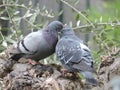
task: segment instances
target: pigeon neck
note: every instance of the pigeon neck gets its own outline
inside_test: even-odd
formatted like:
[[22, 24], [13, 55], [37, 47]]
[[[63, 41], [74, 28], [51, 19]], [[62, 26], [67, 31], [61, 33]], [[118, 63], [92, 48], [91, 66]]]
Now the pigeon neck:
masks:
[[74, 35], [75, 35], [74, 31], [72, 30], [69, 31], [65, 30], [67, 31], [62, 31], [61, 35], [63, 36]]
[[55, 46], [58, 39], [58, 32], [54, 30], [49, 29], [45, 29], [44, 33], [44, 37], [46, 40], [48, 44], [49, 42], [50, 47], [54, 47]]
[[50, 31], [51, 32], [58, 32], [57, 28], [58, 30], [58, 28], [54, 26], [55, 27], [51, 26], [48, 26], [46, 30]]
[[57, 37], [58, 33], [58, 31], [53, 28], [48, 28], [44, 30], [46, 31], [45, 32], [48, 34], [52, 37]]

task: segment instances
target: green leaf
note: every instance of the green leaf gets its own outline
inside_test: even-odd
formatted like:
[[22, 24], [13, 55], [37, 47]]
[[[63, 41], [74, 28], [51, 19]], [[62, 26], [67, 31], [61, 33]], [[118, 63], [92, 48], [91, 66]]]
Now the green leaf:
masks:
[[16, 43], [17, 42], [9, 37], [6, 37], [6, 41], [12, 44]]
[[80, 18], [80, 14], [76, 14], [75, 19], [77, 22]]
[[29, 13], [29, 14], [24, 15], [24, 18], [27, 18], [33, 15], [34, 14]]
[[0, 19], [5, 20], [9, 20], [9, 17], [0, 17]]
[[18, 15], [20, 12], [21, 11], [16, 11], [12, 14], [14, 15]]
[[77, 5], [80, 1], [81, 0], [76, 0], [75, 5]]
[[100, 19], [100, 23], [102, 23], [102, 19], [103, 20], [101, 15]]
[[76, 24], [76, 26], [80, 26], [81, 21], [79, 19]]
[[59, 17], [62, 13], [63, 15], [63, 10], [61, 10], [58, 14]]
[[13, 22], [21, 20], [22, 18], [17, 16], [15, 18], [14, 16], [12, 20], [15, 21]]
[[5, 39], [2, 43], [2, 47], [3, 46], [7, 48], [8, 45]]
[[30, 10], [28, 10], [23, 17], [24, 18], [25, 18], [29, 17], [33, 15], [34, 14], [30, 13]]
[[29, 22], [33, 24], [35, 22], [37, 15], [35, 12], [31, 17], [30, 16]]

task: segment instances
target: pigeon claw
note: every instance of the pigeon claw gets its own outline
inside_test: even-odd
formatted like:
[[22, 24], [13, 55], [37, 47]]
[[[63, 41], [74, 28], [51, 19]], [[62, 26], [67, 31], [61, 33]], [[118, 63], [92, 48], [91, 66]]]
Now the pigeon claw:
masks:
[[61, 68], [62, 75], [65, 76], [65, 74], [69, 73], [69, 71], [67, 69], [63, 68], [62, 70]]
[[36, 65], [38, 63], [34, 61], [30, 59], [29, 58], [28, 63], [32, 65]]

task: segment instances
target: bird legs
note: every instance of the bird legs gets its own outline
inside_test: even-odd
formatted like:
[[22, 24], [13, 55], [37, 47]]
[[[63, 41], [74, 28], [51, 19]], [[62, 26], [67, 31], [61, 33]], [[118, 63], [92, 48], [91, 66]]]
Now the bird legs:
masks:
[[38, 65], [36, 64], [43, 65], [41, 62], [37, 62], [31, 59], [28, 59], [28, 63], [32, 65]]
[[36, 65], [37, 63], [37, 62], [31, 59], [28, 59], [28, 63], [32, 65]]

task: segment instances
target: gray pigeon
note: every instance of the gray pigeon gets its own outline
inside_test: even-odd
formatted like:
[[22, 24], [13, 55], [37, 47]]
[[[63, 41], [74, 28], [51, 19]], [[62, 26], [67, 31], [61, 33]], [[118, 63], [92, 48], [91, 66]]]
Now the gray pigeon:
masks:
[[93, 85], [97, 85], [97, 80], [94, 78], [93, 73], [97, 73], [96, 72], [93, 67], [93, 59], [89, 48], [77, 37], [72, 29], [68, 26], [67, 26], [62, 30], [61, 31], [61, 37], [56, 46], [56, 54], [58, 58], [61, 62], [65, 69], [66, 69], [70, 72], [78, 72], [82, 73], [84, 77], [85, 77], [87, 82], [91, 83]]
[[15, 45], [13, 47], [11, 51], [12, 51], [11, 54], [13, 54], [11, 58], [12, 59], [17, 60], [21, 58], [22, 57], [29, 59], [34, 59], [32, 60], [38, 61], [47, 57], [51, 55], [55, 52], [55, 47], [57, 43], [58, 39], [58, 32], [63, 28], [63, 24], [61, 22], [57, 21], [55, 21], [51, 22], [45, 29], [40, 30], [36, 32], [33, 32], [29, 34], [21, 40]]

